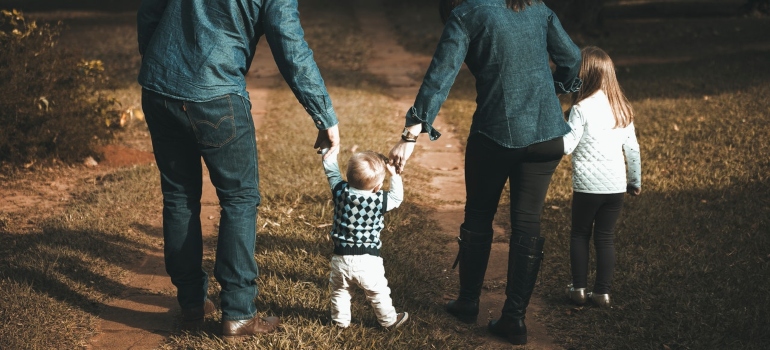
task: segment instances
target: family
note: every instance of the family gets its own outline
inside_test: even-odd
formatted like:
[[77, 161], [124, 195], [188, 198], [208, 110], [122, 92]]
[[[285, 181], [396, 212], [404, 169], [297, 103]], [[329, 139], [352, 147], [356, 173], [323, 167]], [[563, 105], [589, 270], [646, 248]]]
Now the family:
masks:
[[[614, 229], [626, 193], [637, 196], [641, 191], [641, 162], [631, 106], [620, 88], [609, 56], [597, 47], [578, 48], [562, 27], [555, 13], [539, 0], [439, 0], [439, 11], [445, 27], [412, 107], [406, 113], [401, 139], [386, 156], [370, 151], [352, 154], [344, 178], [336, 160], [341, 146], [337, 117], [300, 23], [297, 0], [142, 0], [137, 17], [139, 50], [143, 58], [138, 80], [142, 88], [142, 103], [161, 179], [165, 265], [177, 292], [183, 328], [199, 327], [205, 316], [221, 308], [223, 340], [233, 342], [280, 329], [279, 317], [259, 317], [256, 307], [258, 267], [254, 259], [257, 211], [260, 201], [256, 138], [245, 81], [260, 37], [265, 36], [281, 74], [319, 131], [315, 142], [331, 191], [334, 207], [331, 233], [334, 249], [330, 264], [331, 312], [333, 324], [344, 328], [350, 326], [351, 287], [362, 287], [382, 327], [395, 328], [405, 324], [410, 314], [394, 309], [380, 254], [384, 212], [397, 208], [404, 200], [401, 173], [414, 151], [418, 136], [424, 133], [433, 141], [441, 135], [432, 125], [464, 62], [476, 80], [477, 101], [465, 152], [466, 204], [458, 239], [459, 295], [446, 305], [446, 311], [460, 321], [475, 324], [479, 313], [479, 299], [493, 239], [492, 224], [504, 186], [509, 183], [511, 229], [505, 302], [499, 319], [489, 322], [489, 332], [514, 344], [527, 344], [525, 316], [542, 261], [545, 240], [540, 231], [541, 214], [552, 175], [564, 154], [572, 154], [573, 176], [572, 226], [570, 248], [572, 283], [566, 288], [566, 298], [575, 303], [611, 306], [610, 291], [614, 268]], [[203, 247], [200, 220], [203, 158], [221, 205], [221, 211], [214, 275], [221, 288], [219, 308], [207, 298], [208, 277], [202, 266]], [[588, 293], [589, 245], [593, 235], [596, 254], [596, 278], [592, 291]], [[572, 94], [572, 104], [566, 120], [557, 94]], [[390, 178], [387, 192], [382, 189], [386, 176]]]

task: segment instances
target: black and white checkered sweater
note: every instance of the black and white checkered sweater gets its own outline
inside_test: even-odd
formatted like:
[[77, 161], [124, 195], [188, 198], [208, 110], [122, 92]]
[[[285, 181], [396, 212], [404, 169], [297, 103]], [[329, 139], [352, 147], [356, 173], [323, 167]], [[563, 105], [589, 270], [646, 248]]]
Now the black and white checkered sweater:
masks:
[[343, 255], [362, 255], [367, 254], [379, 257], [382, 244], [379, 234], [384, 227], [384, 219], [383, 215], [386, 211], [387, 205], [387, 192], [382, 190], [370, 195], [356, 195], [350, 193], [347, 181], [340, 181], [332, 191], [335, 208], [331, 234], [334, 245], [334, 254]]

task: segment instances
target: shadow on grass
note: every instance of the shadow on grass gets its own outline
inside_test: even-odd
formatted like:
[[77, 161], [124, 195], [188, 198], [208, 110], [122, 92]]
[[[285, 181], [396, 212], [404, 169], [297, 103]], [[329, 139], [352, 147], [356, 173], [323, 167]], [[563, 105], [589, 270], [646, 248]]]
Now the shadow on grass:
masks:
[[[579, 349], [606, 348], [621, 344], [635, 344], [631, 348], [667, 348], [674, 349], [723, 347], [749, 349], [762, 349], [770, 346], [770, 326], [760, 320], [769, 318], [770, 295], [766, 277], [770, 267], [770, 236], [766, 235], [770, 222], [770, 188], [764, 182], [737, 183], [724, 189], [672, 192], [647, 191], [637, 198], [627, 197], [616, 231], [616, 266], [613, 287], [613, 308], [609, 310], [590, 307], [578, 307], [568, 304], [564, 296], [564, 287], [570, 282], [569, 245], [570, 203], [566, 200], [547, 203], [564, 209], [558, 211], [546, 209], [544, 229], [548, 239], [544, 264], [538, 288], [547, 305], [546, 325], [558, 330], [567, 347]], [[595, 255], [591, 246], [591, 270], [595, 268]], [[589, 291], [595, 277], [592, 272], [589, 276]], [[589, 338], [580, 334], [593, 334]]]
[[47, 228], [41, 233], [26, 233], [22, 234], [5, 232], [0, 233], [2, 277], [24, 285], [28, 285], [38, 292], [48, 295], [52, 298], [67, 302], [89, 313], [95, 313], [98, 302], [106, 297], [118, 296], [126, 287], [118, 281], [115, 268], [132, 269], [138, 257], [142, 256], [143, 250], [151, 248], [124, 237], [104, 232], [88, 231], [72, 231]]

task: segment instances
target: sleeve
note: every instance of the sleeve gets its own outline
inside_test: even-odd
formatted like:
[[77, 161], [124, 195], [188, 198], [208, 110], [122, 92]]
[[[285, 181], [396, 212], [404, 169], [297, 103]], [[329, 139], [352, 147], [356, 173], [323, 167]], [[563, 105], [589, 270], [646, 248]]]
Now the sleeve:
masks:
[[265, 2], [264, 19], [263, 23], [265, 36], [270, 47], [277, 65], [281, 74], [293, 92], [295, 96], [311, 117], [319, 130], [325, 130], [337, 124], [337, 117], [327, 90], [310, 48], [304, 38], [304, 32], [300, 23], [297, 0], [276, 0]]
[[387, 193], [387, 201], [386, 212], [396, 208], [400, 206], [403, 201], [403, 186], [402, 179], [400, 175], [395, 175], [390, 177], [390, 184], [389, 189]]
[[561, 94], [574, 92], [578, 92], [583, 83], [578, 76], [582, 61], [580, 49], [571, 39], [562, 26], [558, 18], [554, 12], [549, 9], [548, 21], [547, 44], [547, 49], [552, 60], [556, 66], [553, 76], [556, 92]]
[[451, 16], [445, 26], [436, 50], [413, 105], [406, 114], [406, 127], [422, 123], [422, 132], [427, 132], [431, 140], [437, 140], [441, 135], [432, 125], [442, 105], [445, 101], [467, 54], [470, 41], [468, 34], [457, 16]]
[[142, 0], [137, 13], [137, 31], [139, 51], [141, 55], [144, 55], [145, 50], [149, 43], [165, 10], [167, 4], [167, 0]]
[[[343, 181], [337, 160], [337, 155], [335, 155], [326, 159], [322, 160], [324, 170], [328, 180], [330, 188], [333, 190], [337, 185]], [[329, 150], [327, 149], [322, 152], [322, 156]]]
[[635, 127], [633, 122], [626, 127], [628, 134], [623, 144], [623, 148], [627, 165], [627, 183], [636, 188], [641, 188], [641, 160], [640, 149], [635, 132]]
[[579, 143], [583, 135], [585, 128], [585, 119], [578, 106], [574, 106], [570, 109], [568, 124], [572, 130], [563, 136], [564, 144], [564, 154], [567, 155], [571, 154], [575, 149]]

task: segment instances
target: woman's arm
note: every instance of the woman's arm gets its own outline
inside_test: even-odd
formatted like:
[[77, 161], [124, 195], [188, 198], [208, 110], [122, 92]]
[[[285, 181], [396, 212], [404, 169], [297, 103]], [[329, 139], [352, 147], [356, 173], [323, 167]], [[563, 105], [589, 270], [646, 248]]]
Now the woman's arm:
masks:
[[[442, 105], [446, 99], [466, 56], [470, 40], [460, 20], [455, 16], [451, 16], [446, 24], [430, 65], [427, 71], [413, 105], [406, 114], [405, 126], [412, 134], [417, 135], [422, 132], [427, 133], [431, 140], [437, 140], [441, 135], [432, 125]], [[415, 143], [399, 140], [388, 155], [399, 174], [402, 171], [414, 149]]]
[[465, 59], [468, 50], [470, 39], [458, 17], [453, 16], [448, 19], [430, 65], [427, 71], [412, 108], [407, 112], [405, 126], [411, 126], [417, 124], [422, 124], [422, 132], [427, 132], [433, 141], [441, 135], [431, 126], [446, 98]]
[[547, 40], [547, 49], [552, 60], [556, 66], [553, 76], [556, 92], [561, 94], [575, 92], [579, 91], [582, 82], [578, 76], [582, 62], [580, 49], [571, 39], [562, 26], [556, 14], [549, 10]]

